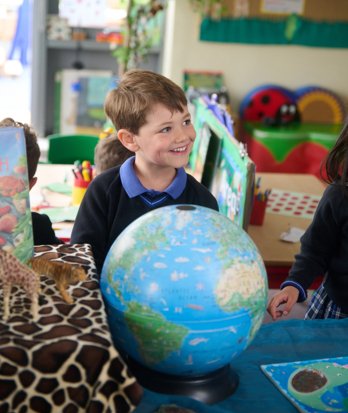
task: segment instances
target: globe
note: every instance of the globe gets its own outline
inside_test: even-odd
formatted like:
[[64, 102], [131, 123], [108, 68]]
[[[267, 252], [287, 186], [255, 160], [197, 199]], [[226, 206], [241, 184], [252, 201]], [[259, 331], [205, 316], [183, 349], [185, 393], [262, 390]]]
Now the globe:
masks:
[[[164, 377], [184, 379], [185, 385], [181, 388], [187, 388], [190, 381], [204, 383], [203, 378], [207, 378], [206, 388], [212, 387], [209, 377], [216, 381], [215, 373], [227, 370], [232, 360], [244, 351], [253, 339], [263, 321], [267, 298], [267, 275], [262, 259], [256, 246], [245, 231], [225, 216], [214, 210], [194, 205], [174, 205], [156, 209], [142, 216], [130, 224], [115, 240], [106, 257], [101, 274], [101, 289], [106, 307], [110, 329], [116, 348], [138, 367], [144, 367], [146, 371], [143, 376], [148, 378], [150, 372], [162, 376], [158, 383], [165, 383]], [[173, 390], [172, 382], [164, 391]]]

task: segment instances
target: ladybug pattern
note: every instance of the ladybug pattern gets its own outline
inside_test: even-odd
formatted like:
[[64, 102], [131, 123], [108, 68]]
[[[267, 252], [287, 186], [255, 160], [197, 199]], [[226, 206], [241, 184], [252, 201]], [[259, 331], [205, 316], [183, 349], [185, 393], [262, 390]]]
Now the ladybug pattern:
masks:
[[254, 121], [261, 122], [267, 125], [274, 126], [281, 126], [300, 121], [300, 115], [296, 100], [296, 95], [289, 90], [275, 85], [265, 85], [251, 91], [243, 100], [240, 107], [240, 118], [245, 121]]

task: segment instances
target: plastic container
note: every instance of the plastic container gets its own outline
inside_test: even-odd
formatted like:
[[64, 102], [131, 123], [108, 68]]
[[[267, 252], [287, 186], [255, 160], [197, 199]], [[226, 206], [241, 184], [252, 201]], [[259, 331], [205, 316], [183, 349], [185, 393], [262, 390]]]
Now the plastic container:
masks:
[[256, 197], [254, 197], [254, 201], [250, 220], [250, 224], [253, 225], [263, 225], [264, 220], [266, 211], [267, 203], [267, 199], [265, 200], [260, 200]]
[[74, 183], [72, 191], [72, 205], [80, 205], [87, 189], [90, 182], [79, 178], [74, 179]]

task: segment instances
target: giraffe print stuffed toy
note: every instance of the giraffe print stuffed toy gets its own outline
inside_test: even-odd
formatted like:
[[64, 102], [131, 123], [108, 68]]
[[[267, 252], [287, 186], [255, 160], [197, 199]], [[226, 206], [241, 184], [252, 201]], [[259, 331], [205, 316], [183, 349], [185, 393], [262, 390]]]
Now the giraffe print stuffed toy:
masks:
[[40, 280], [38, 274], [29, 267], [21, 262], [13, 255], [2, 249], [0, 249], [0, 280], [2, 280], [3, 292], [3, 319], [7, 320], [10, 314], [10, 297], [12, 286], [15, 285], [21, 286], [26, 292], [31, 299], [31, 310], [34, 321], [38, 316], [38, 300], [40, 289]]

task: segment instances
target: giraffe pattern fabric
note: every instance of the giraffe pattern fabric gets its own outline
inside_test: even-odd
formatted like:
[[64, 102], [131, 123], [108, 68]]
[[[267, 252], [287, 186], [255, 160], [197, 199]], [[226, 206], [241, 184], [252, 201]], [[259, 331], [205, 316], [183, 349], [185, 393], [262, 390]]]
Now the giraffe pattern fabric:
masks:
[[[131, 413], [141, 401], [142, 389], [113, 345], [105, 311], [90, 245], [86, 244], [36, 246], [34, 256], [83, 266], [87, 274], [87, 279], [67, 288], [75, 303], [69, 304], [64, 301], [56, 287], [54, 279], [41, 275], [41, 292], [39, 297], [38, 320], [34, 323], [30, 311], [30, 301], [20, 287], [14, 286], [11, 296], [11, 315], [5, 323], [1, 318], [4, 307], [0, 307], [0, 413], [40, 412], [45, 413]], [[0, 286], [0, 303], [2, 303], [2, 290]]]

